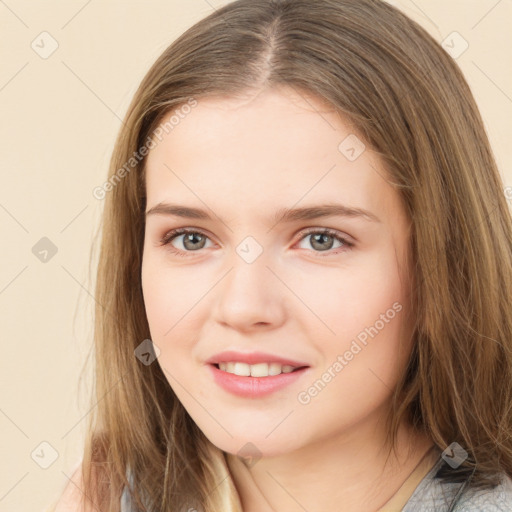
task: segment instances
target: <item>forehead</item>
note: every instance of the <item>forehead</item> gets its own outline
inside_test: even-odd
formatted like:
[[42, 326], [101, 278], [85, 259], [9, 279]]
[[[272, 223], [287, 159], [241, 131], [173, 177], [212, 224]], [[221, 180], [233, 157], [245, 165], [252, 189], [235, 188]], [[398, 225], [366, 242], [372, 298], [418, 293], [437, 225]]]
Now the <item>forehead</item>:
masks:
[[166, 131], [160, 131], [160, 140], [155, 138], [156, 146], [149, 152], [146, 164], [146, 182], [148, 205], [171, 200], [182, 203], [187, 199], [194, 205], [217, 203], [220, 209], [240, 214], [244, 212], [261, 213], [262, 208], [276, 208], [293, 205], [299, 202], [307, 204], [320, 200], [324, 202], [340, 202], [370, 209], [391, 209], [395, 193], [383, 178], [385, 173], [378, 158], [355, 133], [352, 127], [331, 107], [317, 98], [288, 89], [279, 89], [260, 92], [237, 98], [211, 97], [198, 100], [196, 105], [176, 116], [179, 108], [165, 116], [160, 127], [175, 116]]

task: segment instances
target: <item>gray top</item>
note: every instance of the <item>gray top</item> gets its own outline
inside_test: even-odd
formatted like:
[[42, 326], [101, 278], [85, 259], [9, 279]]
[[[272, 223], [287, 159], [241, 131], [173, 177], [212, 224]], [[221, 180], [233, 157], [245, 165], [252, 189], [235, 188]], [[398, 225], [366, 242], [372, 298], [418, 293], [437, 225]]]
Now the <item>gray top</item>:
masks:
[[490, 490], [477, 490], [468, 486], [469, 475], [463, 483], [448, 483], [434, 477], [438, 470], [446, 463], [441, 456], [436, 463], [420, 482], [409, 499], [400, 512], [512, 512], [512, 479], [505, 474], [501, 474], [501, 481], [499, 485]]
[[[512, 479], [503, 473], [501, 483], [492, 490], [475, 490], [467, 485], [467, 480], [461, 483], [447, 483], [433, 477], [446, 461], [441, 457], [420, 482], [409, 499], [400, 512], [512, 512]], [[121, 512], [138, 512], [132, 505], [127, 487], [125, 488], [121, 498]], [[130, 476], [128, 481], [132, 482]]]

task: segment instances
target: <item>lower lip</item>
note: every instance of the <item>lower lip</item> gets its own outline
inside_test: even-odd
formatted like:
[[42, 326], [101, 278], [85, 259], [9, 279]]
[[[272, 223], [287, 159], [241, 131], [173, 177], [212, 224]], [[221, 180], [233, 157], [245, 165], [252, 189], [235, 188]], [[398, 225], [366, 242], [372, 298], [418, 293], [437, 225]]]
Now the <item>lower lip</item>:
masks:
[[310, 367], [305, 367], [289, 373], [283, 373], [274, 376], [262, 377], [240, 376], [220, 370], [214, 364], [208, 364], [213, 374], [214, 379], [217, 384], [227, 391], [233, 394], [244, 397], [261, 397], [272, 393], [294, 382], [307, 372]]

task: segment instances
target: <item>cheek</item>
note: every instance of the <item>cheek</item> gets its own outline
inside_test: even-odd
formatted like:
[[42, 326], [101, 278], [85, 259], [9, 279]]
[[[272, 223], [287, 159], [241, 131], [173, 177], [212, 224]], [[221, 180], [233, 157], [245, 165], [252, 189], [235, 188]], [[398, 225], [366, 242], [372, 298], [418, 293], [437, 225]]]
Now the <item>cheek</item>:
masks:
[[194, 347], [197, 342], [198, 336], [197, 327], [205, 321], [205, 295], [211, 287], [207, 279], [201, 278], [198, 272], [188, 268], [176, 266], [172, 268], [156, 256], [148, 257], [142, 263], [141, 278], [145, 309], [152, 341], [156, 344], [160, 351], [158, 360], [163, 369], [166, 377], [173, 388], [175, 384], [170, 376], [174, 375], [179, 380], [188, 379], [192, 374], [190, 365], [194, 365]]
[[[287, 282], [296, 294], [313, 314], [307, 314], [305, 318], [310, 319], [318, 328], [318, 319], [324, 324], [325, 335], [339, 336], [339, 340], [346, 340], [373, 325], [390, 309], [388, 316], [398, 320], [399, 312], [395, 315], [397, 307], [403, 306], [403, 290], [393, 252], [374, 251], [366, 254], [359, 253], [349, 264], [334, 268], [318, 268], [312, 275], [310, 270], [287, 275]], [[395, 303], [400, 304], [393, 309]]]
[[385, 252], [365, 259], [363, 264], [348, 271], [339, 272], [337, 277], [328, 280], [330, 287], [321, 294], [315, 293], [312, 297], [321, 295], [315, 306], [320, 317], [332, 332], [321, 337], [319, 348], [324, 354], [323, 365], [325, 369], [332, 368], [338, 357], [342, 356], [343, 370], [337, 372], [339, 388], [349, 387], [358, 397], [365, 389], [368, 394], [377, 393], [379, 388], [384, 396], [395, 383], [402, 369], [407, 355], [401, 344], [409, 335], [404, 329], [406, 318], [406, 312], [403, 287], [396, 264], [393, 250], [388, 256]]
[[[341, 346], [350, 366], [357, 367], [358, 373], [362, 378], [358, 384], [364, 386], [385, 386], [382, 390], [385, 394], [394, 386], [406, 360], [408, 347], [408, 338], [410, 334], [407, 330], [406, 301], [405, 295], [407, 283], [401, 281], [393, 251], [386, 255], [381, 253], [381, 258], [375, 258], [365, 271], [359, 274], [357, 281], [349, 282], [351, 295], [343, 295], [344, 309], [336, 326], [341, 333]], [[372, 382], [365, 383], [365, 378]]]
[[[165, 273], [160, 272], [147, 261], [142, 266], [141, 278], [144, 303], [150, 329], [153, 337], [161, 336], [164, 331], [164, 320], [166, 317], [166, 311], [172, 311], [172, 293], [164, 293], [167, 288], [167, 281]], [[167, 330], [170, 326], [171, 325], [167, 325]]]
[[155, 333], [161, 336], [167, 333], [175, 325], [186, 315], [190, 313], [207, 290], [205, 280], [200, 278], [199, 273], [183, 267], [178, 266], [170, 267], [166, 261], [162, 250], [162, 254], [148, 255], [143, 259], [141, 274], [142, 288], [146, 312], [151, 330], [155, 329]]
[[179, 283], [172, 279], [172, 273], [163, 271], [161, 267], [153, 263], [148, 259], [143, 263], [141, 275], [142, 289], [146, 314], [152, 341], [157, 345], [160, 350], [159, 362], [166, 361], [170, 345], [169, 340], [173, 337], [180, 326], [179, 319], [184, 313], [179, 314], [183, 306], [181, 295], [179, 291]]

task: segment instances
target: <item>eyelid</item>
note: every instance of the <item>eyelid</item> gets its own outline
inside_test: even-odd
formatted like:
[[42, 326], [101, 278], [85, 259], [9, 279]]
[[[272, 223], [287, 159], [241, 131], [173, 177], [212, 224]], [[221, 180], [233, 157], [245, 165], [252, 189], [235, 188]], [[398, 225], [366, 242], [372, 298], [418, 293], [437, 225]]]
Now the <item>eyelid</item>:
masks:
[[312, 227], [305, 228], [298, 232], [296, 236], [298, 236], [302, 239], [306, 235], [314, 233], [322, 233], [330, 235], [337, 238], [342, 239], [348, 244], [355, 245], [356, 241], [355, 238], [345, 233], [333, 228], [310, 226]]
[[[299, 231], [294, 237], [298, 237], [297, 241], [294, 245], [300, 242], [306, 237], [311, 234], [322, 233], [333, 237], [342, 243], [342, 247], [335, 250], [319, 251], [309, 251], [323, 256], [322, 253], [325, 252], [325, 256], [334, 255], [347, 251], [353, 248], [355, 244], [354, 238], [333, 228], [310, 226]], [[200, 251], [184, 251], [174, 248], [171, 244], [172, 240], [182, 235], [190, 233], [197, 233], [202, 235], [211, 240], [212, 238], [203, 228], [189, 227], [175, 228], [165, 233], [159, 241], [159, 246], [168, 246], [170, 251], [179, 255], [192, 254]]]
[[[159, 241], [160, 245], [165, 245], [169, 243], [175, 237], [181, 236], [181, 235], [189, 233], [198, 233], [212, 240], [212, 238], [206, 231], [201, 228], [187, 227], [181, 228], [176, 228], [166, 232]], [[193, 252], [192, 250], [188, 252]]]

